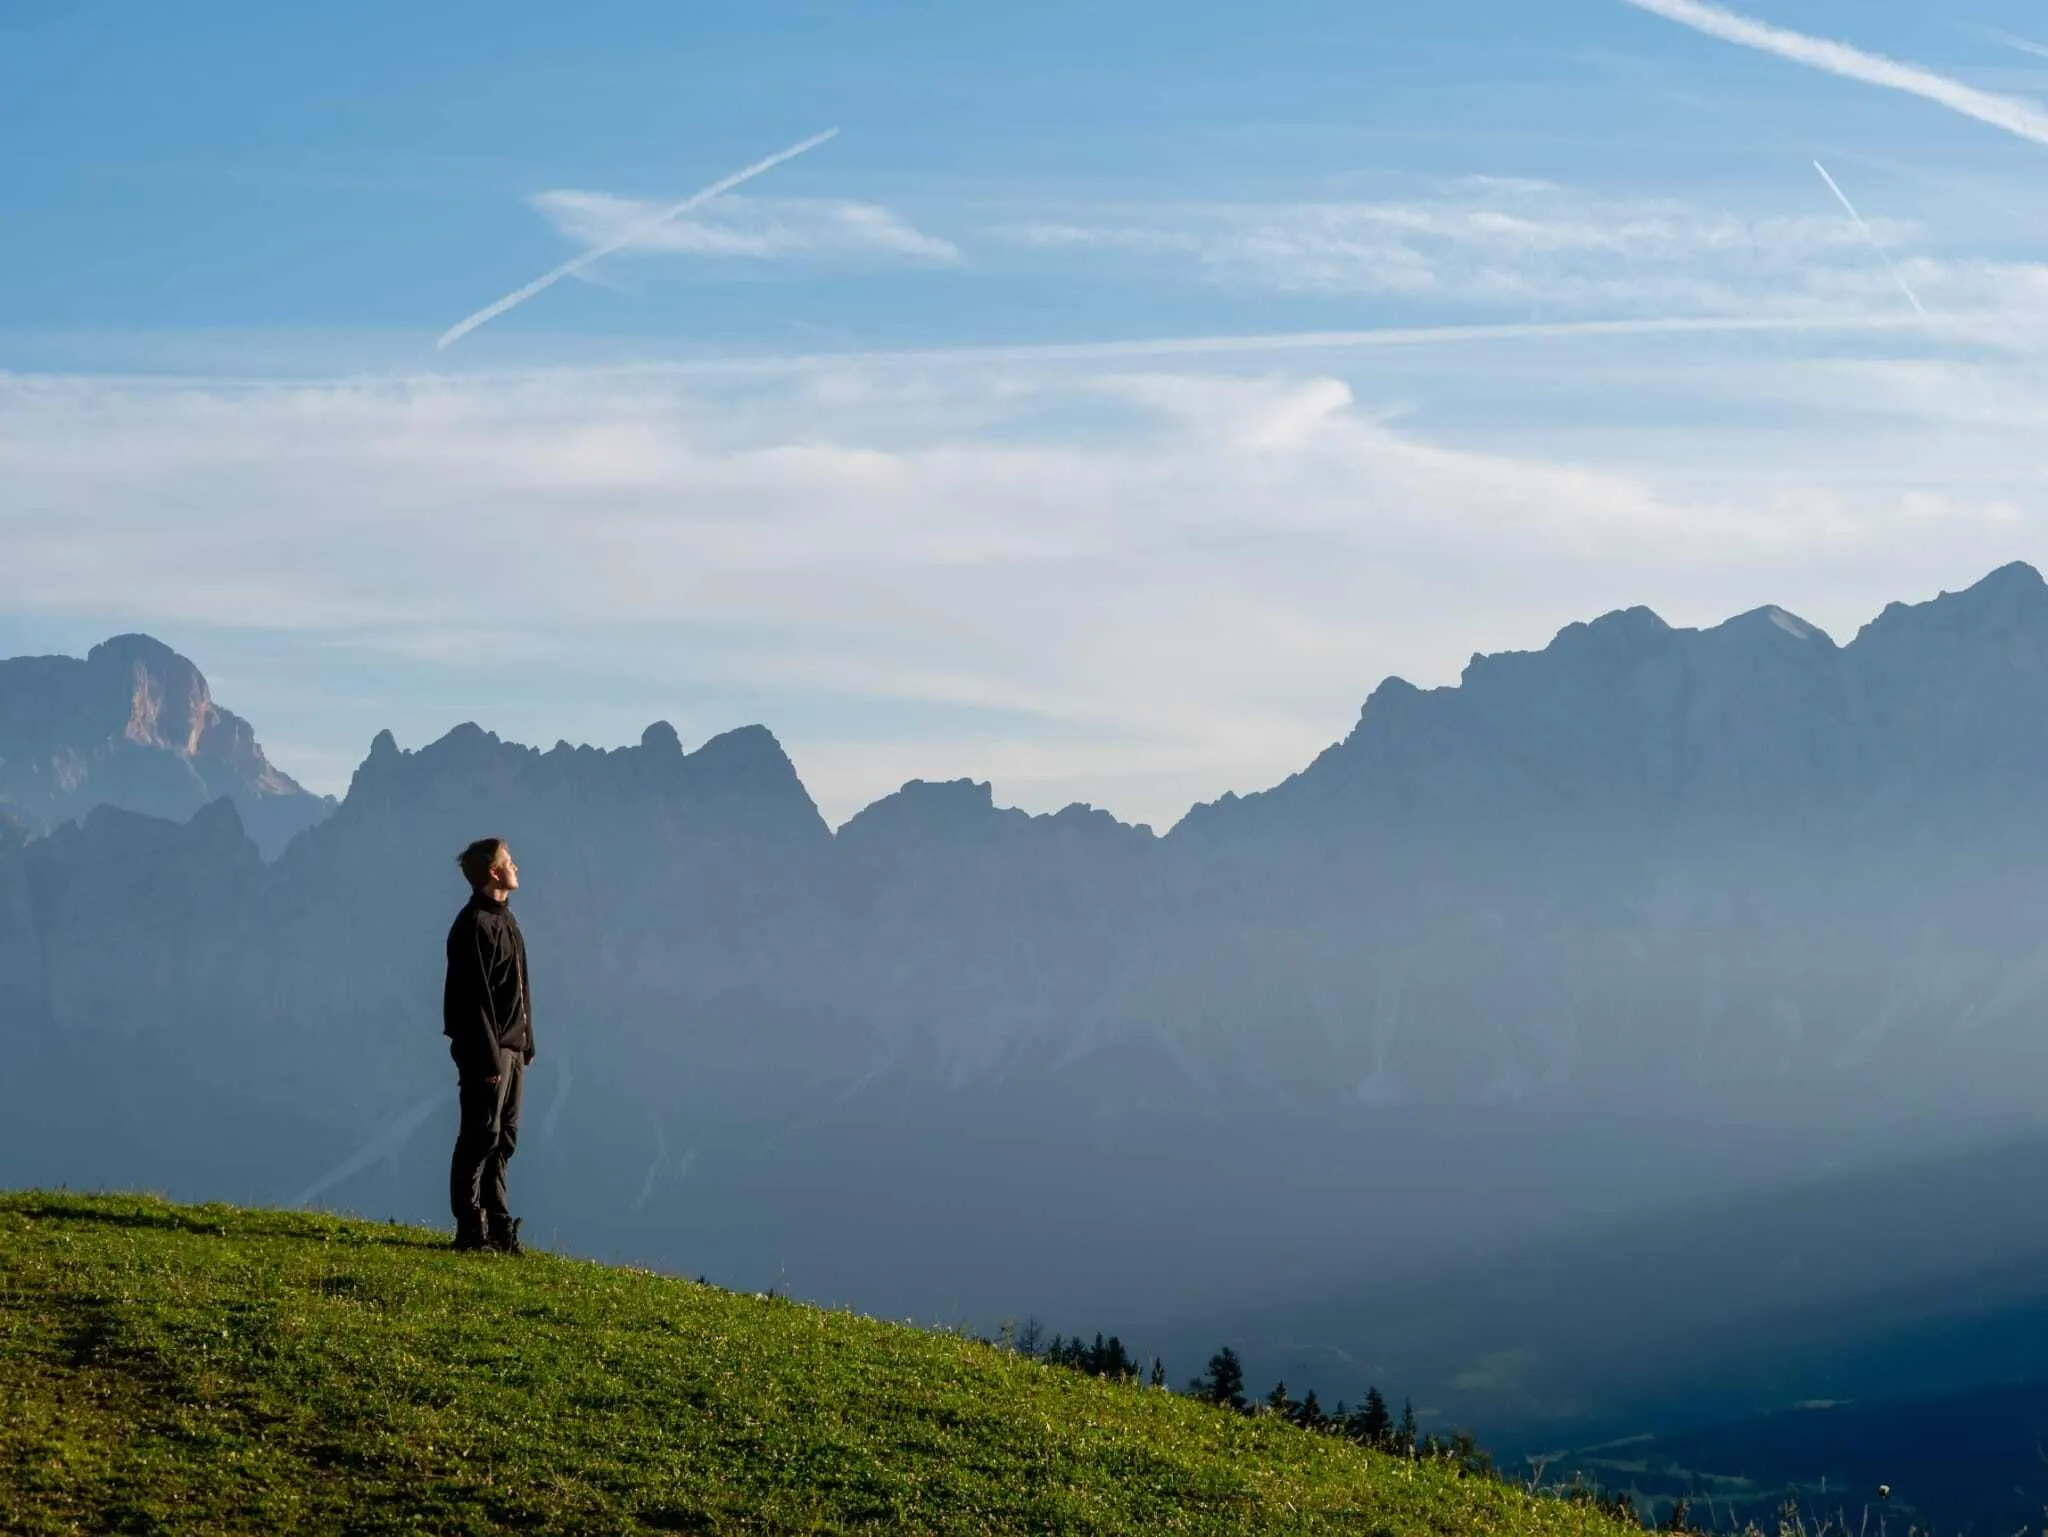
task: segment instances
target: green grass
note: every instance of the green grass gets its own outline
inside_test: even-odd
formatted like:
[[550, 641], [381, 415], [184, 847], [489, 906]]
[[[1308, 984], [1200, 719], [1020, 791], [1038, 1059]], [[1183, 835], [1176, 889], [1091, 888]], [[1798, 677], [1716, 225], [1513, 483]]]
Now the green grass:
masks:
[[1624, 1531], [1592, 1510], [1138, 1387], [1111, 1384], [1018, 1358], [980, 1342], [569, 1258], [457, 1255], [434, 1233], [303, 1213], [178, 1206], [143, 1197], [26, 1193], [0, 1196], [0, 1530], [11, 1533], [976, 1532], [1601, 1533]]

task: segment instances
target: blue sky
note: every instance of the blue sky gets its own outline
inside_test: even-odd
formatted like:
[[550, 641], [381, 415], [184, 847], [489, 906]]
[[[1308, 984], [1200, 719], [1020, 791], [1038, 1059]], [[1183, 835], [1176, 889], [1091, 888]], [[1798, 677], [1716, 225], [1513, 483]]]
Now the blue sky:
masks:
[[[1962, 585], [2007, 558], [2042, 559], [2044, 377], [2048, 26], [2007, 0], [1967, 10], [1783, 0], [1726, 13], [1685, 0], [1220, 6], [203, 5], [105, 10], [13, 0], [0, 33], [0, 652], [77, 650], [118, 629], [147, 629], [192, 654], [289, 771], [337, 790], [380, 726], [413, 746], [467, 717], [522, 740], [628, 741], [661, 716], [692, 740], [756, 719], [774, 728], [834, 820], [909, 776], [994, 778], [1000, 799], [1045, 810], [1077, 797], [1162, 824], [1197, 799], [1272, 782], [1345, 730], [1380, 676], [1450, 683], [1471, 651], [1540, 645], [1563, 622], [1638, 601], [1689, 624], [1777, 601], [1844, 637], [1889, 600]], [[834, 125], [840, 136], [437, 350], [433, 339], [463, 316], [740, 165]]]

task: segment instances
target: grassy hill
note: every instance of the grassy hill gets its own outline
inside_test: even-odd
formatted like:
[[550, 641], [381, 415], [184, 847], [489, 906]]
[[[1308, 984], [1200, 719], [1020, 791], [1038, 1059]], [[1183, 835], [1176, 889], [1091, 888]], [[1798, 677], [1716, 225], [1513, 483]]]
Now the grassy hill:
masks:
[[1026, 1361], [980, 1342], [563, 1257], [458, 1256], [434, 1233], [301, 1213], [176, 1206], [147, 1198], [25, 1193], [0, 1196], [0, 1530], [23, 1533], [568, 1532], [1320, 1532], [1529, 1534], [1622, 1532], [1596, 1511], [1198, 1403]]

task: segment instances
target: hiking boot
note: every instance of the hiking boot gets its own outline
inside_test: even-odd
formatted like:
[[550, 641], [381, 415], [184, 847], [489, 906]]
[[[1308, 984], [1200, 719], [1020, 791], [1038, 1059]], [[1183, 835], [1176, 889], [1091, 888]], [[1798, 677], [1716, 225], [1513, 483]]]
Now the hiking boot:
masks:
[[456, 1231], [452, 1247], [457, 1251], [472, 1252], [483, 1250], [492, 1247], [482, 1215], [479, 1211], [474, 1217], [464, 1220], [458, 1220]]
[[520, 1257], [525, 1252], [518, 1236], [522, 1219], [515, 1217], [490, 1218], [489, 1246], [501, 1254]]

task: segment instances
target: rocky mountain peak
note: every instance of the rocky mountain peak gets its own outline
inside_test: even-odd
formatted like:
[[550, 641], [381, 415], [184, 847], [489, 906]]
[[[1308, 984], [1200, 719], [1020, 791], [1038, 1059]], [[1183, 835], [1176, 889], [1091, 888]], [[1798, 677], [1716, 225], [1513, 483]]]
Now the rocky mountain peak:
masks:
[[1001, 813], [994, 807], [992, 782], [962, 778], [948, 781], [913, 780], [858, 812], [839, 829], [838, 840], [842, 847], [855, 852], [891, 846], [898, 847], [981, 836]]
[[197, 755], [208, 732], [222, 723], [222, 712], [215, 708], [207, 682], [195, 665], [156, 639], [139, 633], [114, 637], [93, 647], [86, 658], [86, 667], [125, 687], [128, 706], [124, 737], [138, 744], [163, 748], [188, 758]]
[[2014, 561], [1991, 572], [1970, 587], [1919, 603], [1893, 602], [1859, 632], [1852, 646], [1878, 651], [1896, 645], [1923, 647], [1991, 636], [2048, 636], [2048, 585], [2032, 565]]
[[546, 751], [506, 739], [474, 722], [461, 723], [430, 744], [407, 752], [387, 731], [379, 733], [354, 777], [336, 825], [377, 827], [394, 836], [461, 840], [486, 824], [509, 838], [523, 837], [527, 828], [563, 821], [590, 829], [607, 828], [629, 842], [660, 827], [685, 840], [707, 838], [741, 847], [825, 845], [831, 834], [773, 734], [756, 725], [721, 734], [687, 755], [669, 722], [649, 724], [635, 744], [609, 749], [560, 741]]
[[643, 732], [640, 741], [641, 748], [647, 751], [680, 758], [683, 754], [679, 737], [673, 725], [664, 720], [651, 723]]
[[1776, 605], [1766, 605], [1729, 619], [1700, 633], [1705, 636], [1781, 645], [1787, 641], [1810, 644], [1815, 649], [1831, 652], [1839, 649], [1831, 637], [1820, 628]]
[[[765, 726], [750, 725], [716, 735], [682, 758], [682, 782], [693, 805], [755, 835], [797, 839], [803, 845], [822, 849], [830, 843], [830, 830], [780, 742]], [[665, 757], [669, 750], [665, 744], [654, 749]]]
[[29, 657], [0, 661], [0, 797], [26, 825], [42, 833], [101, 804], [182, 821], [213, 800], [228, 797], [266, 857], [274, 856], [293, 835], [324, 816], [332, 802], [309, 793], [268, 762], [248, 723], [215, 703], [205, 677], [192, 662], [150, 635], [122, 634], [95, 645], [84, 658]]
[[1597, 648], [1603, 652], [1626, 653], [1647, 643], [1655, 643], [1672, 633], [1672, 627], [1658, 614], [1646, 606], [1639, 605], [1609, 612], [1589, 621], [1575, 622], [1561, 629], [1546, 649], [1550, 652], [1569, 655]]
[[[734, 787], [786, 789], [793, 785], [801, 788], [796, 768], [772, 732], [757, 723], [723, 732], [707, 740], [686, 758], [698, 783]], [[643, 746], [661, 745], [664, 731], [668, 742], [676, 741], [674, 730], [664, 722], [653, 725], [643, 737]]]

